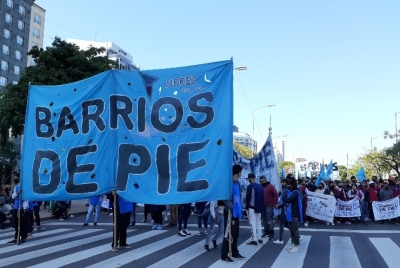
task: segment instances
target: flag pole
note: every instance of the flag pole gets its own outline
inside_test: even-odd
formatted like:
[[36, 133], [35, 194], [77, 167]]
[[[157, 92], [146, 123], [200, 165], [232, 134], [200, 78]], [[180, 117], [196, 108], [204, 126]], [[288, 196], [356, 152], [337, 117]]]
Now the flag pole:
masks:
[[113, 191], [113, 196], [114, 200], [113, 205], [113, 212], [114, 228], [113, 233], [114, 231], [113, 240], [113, 251], [118, 251], [117, 246], [117, 196], [115, 191]]
[[228, 219], [229, 224], [228, 227], [229, 228], [228, 231], [228, 235], [229, 251], [229, 257], [232, 258], [232, 234], [231, 230], [232, 224], [232, 210], [229, 210]]

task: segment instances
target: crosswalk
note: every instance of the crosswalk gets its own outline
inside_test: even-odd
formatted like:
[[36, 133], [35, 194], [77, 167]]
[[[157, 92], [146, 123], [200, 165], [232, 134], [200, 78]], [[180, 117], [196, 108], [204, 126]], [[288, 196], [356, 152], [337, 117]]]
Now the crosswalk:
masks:
[[[177, 236], [175, 231], [170, 229], [158, 230], [151, 230], [148, 224], [143, 224], [134, 229], [128, 229], [128, 236], [127, 241], [132, 247], [128, 249], [121, 249], [117, 252], [111, 251], [112, 225], [108, 224], [87, 228], [77, 228], [78, 223], [62, 224], [58, 222], [47, 223], [46, 230], [36, 233], [25, 243], [18, 245], [6, 243], [13, 238], [13, 230], [0, 230], [0, 267], [108, 267], [146, 267], [155, 268], [188, 267], [192, 268], [209, 267], [271, 267], [275, 268], [286, 267], [328, 267], [333, 268], [356, 267], [366, 267], [363, 253], [374, 257], [380, 263], [379, 267], [398, 267], [398, 259], [400, 255], [400, 240], [398, 232], [393, 235], [376, 234], [372, 235], [368, 234], [362, 238], [344, 233], [329, 234], [322, 232], [308, 232], [302, 235], [301, 244], [297, 253], [289, 253], [285, 248], [290, 245], [288, 233], [285, 234], [284, 244], [280, 245], [265, 241], [262, 245], [254, 246], [248, 246], [249, 238], [249, 228], [241, 228], [241, 234], [238, 245], [240, 253], [247, 258], [236, 260], [232, 265], [219, 261], [221, 241], [218, 241], [218, 250], [213, 249], [208, 252], [204, 250], [204, 244], [205, 236], [194, 235], [183, 237]], [[327, 262], [320, 266], [314, 262], [319, 259]], [[357, 239], [363, 239], [362, 243]]]

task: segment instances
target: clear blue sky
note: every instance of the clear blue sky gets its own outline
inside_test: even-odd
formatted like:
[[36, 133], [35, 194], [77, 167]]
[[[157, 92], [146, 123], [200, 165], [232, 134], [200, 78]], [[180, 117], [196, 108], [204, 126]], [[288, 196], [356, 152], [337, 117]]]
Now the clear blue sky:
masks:
[[234, 122], [242, 132], [252, 133], [252, 110], [264, 105], [275, 104], [274, 108], [261, 108], [254, 113], [256, 121], [255, 139], [262, 145], [267, 138], [270, 113], [272, 117], [273, 137], [286, 135], [286, 155], [289, 160], [301, 156], [311, 160], [328, 162], [332, 159], [346, 166], [348, 153], [350, 161], [370, 149], [371, 138], [380, 137], [373, 140], [373, 145], [380, 149], [393, 145], [393, 140], [382, 139], [384, 130], [395, 131], [395, 112], [400, 112], [400, 0], [341, 0], [329, 1], [309, 0], [293, 1], [259, 0], [255, 1], [221, 0], [186, 1], [182, 0], [157, 1], [151, 0], [144, 1], [128, 0], [113, 1], [97, 0], [71, 0], [67, 1], [37, 0], [37, 4], [46, 9], [45, 46], [49, 46], [54, 37], [83, 39], [114, 42], [134, 56], [134, 60], [143, 70], [191, 65], [233, 58], [235, 67], [246, 66], [248, 71], [234, 72]]

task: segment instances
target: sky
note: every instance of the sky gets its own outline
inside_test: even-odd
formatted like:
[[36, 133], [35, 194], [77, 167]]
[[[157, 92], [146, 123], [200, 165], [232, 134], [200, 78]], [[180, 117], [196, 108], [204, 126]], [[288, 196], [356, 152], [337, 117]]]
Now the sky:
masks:
[[[132, 55], [135, 63], [143, 70], [185, 66], [232, 59], [235, 67], [247, 67], [245, 71], [234, 71], [234, 123], [240, 130], [253, 136], [253, 117], [255, 127], [254, 136], [261, 148], [266, 140], [271, 116], [273, 142], [285, 141], [285, 160], [291, 161], [299, 157], [329, 163], [331, 159], [341, 165], [352, 165], [357, 158], [371, 149], [371, 144], [379, 150], [391, 146], [396, 140], [383, 138], [385, 129], [394, 134], [396, 126], [396, 113], [400, 111], [400, 0], [339, 0], [331, 1], [309, 0], [288, 0], [284, 1], [260, 0], [247, 1], [231, 0], [216, 0], [188, 1], [180, 0], [154, 1], [120, 0], [116, 1], [94, 0], [35, 0], [37, 4], [46, 10], [44, 41], [44, 46], [50, 46], [54, 37], [81, 39], [103, 42], [113, 42]], [[400, 130], [400, 112], [398, 123]], [[269, 108], [263, 106], [274, 105]]]

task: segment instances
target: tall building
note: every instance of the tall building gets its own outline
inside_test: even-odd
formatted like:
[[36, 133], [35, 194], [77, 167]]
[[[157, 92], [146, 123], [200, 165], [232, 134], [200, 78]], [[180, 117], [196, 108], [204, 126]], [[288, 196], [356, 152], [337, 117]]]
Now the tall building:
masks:
[[81, 49], [85, 50], [92, 46], [96, 48], [104, 47], [107, 50], [101, 56], [107, 55], [109, 59], [116, 61], [119, 65], [119, 69], [130, 70], [139, 70], [140, 66], [133, 63], [133, 59], [132, 55], [128, 53], [123, 49], [114, 43], [112, 42], [100, 42], [85, 40], [71, 39], [67, 39], [67, 43], [68, 42], [75, 44]]
[[[35, 40], [37, 44], [41, 44], [43, 40], [44, 15], [45, 11], [38, 6], [34, 4], [34, 0], [2, 0], [0, 3], [0, 30], [2, 34], [2, 38], [0, 40], [1, 49], [0, 58], [1, 62], [0, 77], [0, 89], [2, 89], [8, 84], [14, 84], [18, 83], [21, 74], [28, 65], [28, 58], [27, 54], [31, 47], [30, 42], [31, 37]], [[42, 15], [42, 27], [38, 27], [35, 22], [38, 17], [33, 15], [32, 11], [37, 9], [42, 10], [43, 13], [35, 12], [38, 16]]]
[[257, 152], [257, 141], [256, 141], [248, 134], [243, 132], [239, 132], [239, 128], [235, 126], [234, 125], [234, 129], [233, 136], [234, 142], [237, 142], [248, 148], [253, 152]]
[[[43, 38], [44, 34], [45, 18], [45, 13], [46, 11], [41, 7], [35, 4], [34, 3], [31, 10], [30, 31], [30, 36], [28, 45], [29, 51], [32, 47], [36, 46], [39, 48], [43, 48]], [[27, 65], [30, 66], [36, 65], [32, 57], [28, 55], [28, 60]]]

